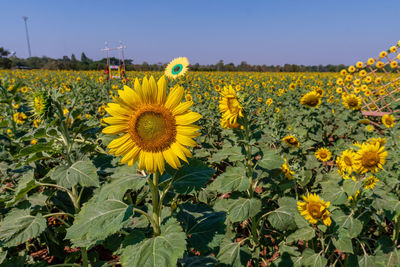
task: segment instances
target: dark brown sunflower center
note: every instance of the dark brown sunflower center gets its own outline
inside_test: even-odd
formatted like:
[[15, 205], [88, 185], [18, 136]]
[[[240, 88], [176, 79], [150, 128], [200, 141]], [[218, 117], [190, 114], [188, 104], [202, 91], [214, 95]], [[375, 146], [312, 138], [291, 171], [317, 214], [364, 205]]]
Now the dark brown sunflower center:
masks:
[[326, 152], [320, 152], [319, 154], [320, 158], [324, 159], [328, 157], [326, 156], [328, 156]]
[[142, 149], [149, 152], [156, 152], [165, 150], [175, 141], [176, 135], [176, 124], [175, 119], [172, 113], [164, 107], [159, 105], [147, 105], [142, 107], [132, 115], [130, 123], [129, 132], [133, 141]]
[[347, 166], [352, 166], [351, 158], [350, 160], [349, 157], [344, 157], [343, 161], [344, 161]]
[[362, 164], [363, 166], [368, 168], [375, 167], [379, 161], [380, 160], [379, 155], [378, 153], [373, 151], [368, 151], [370, 152], [365, 152], [362, 157]]
[[350, 107], [354, 107], [358, 106], [358, 101], [359, 100], [352, 98], [348, 100], [348, 104]]
[[321, 205], [319, 203], [315, 203], [311, 202], [308, 206], [308, 210], [310, 214], [313, 218], [317, 219], [321, 218], [323, 211], [321, 213]]

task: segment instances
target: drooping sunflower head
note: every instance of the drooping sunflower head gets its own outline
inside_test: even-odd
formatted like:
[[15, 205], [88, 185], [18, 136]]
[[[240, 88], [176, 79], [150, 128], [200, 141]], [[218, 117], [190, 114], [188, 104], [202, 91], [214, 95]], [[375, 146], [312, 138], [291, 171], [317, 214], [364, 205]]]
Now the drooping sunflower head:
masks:
[[379, 169], [383, 169], [383, 165], [385, 164], [388, 153], [385, 149], [384, 151], [385, 147], [380, 145], [379, 142], [372, 144], [367, 142], [362, 144], [360, 148], [357, 152], [355, 156], [355, 166], [358, 172], [363, 174], [369, 171], [372, 173], [376, 173]]
[[305, 202], [299, 201], [297, 203], [300, 214], [307, 220], [312, 224], [316, 224], [320, 220], [327, 226], [331, 225], [330, 213], [328, 209], [330, 205], [330, 202], [326, 202], [317, 195], [308, 193], [307, 196], [301, 196]]
[[368, 139], [368, 141], [367, 142], [374, 145], [377, 143], [381, 146], [384, 146], [386, 143], [386, 138], [383, 138], [380, 137], [376, 138], [372, 138]]
[[287, 179], [290, 180], [294, 179], [293, 178], [293, 174], [295, 174], [295, 172], [291, 170], [288, 164], [287, 165], [287, 161], [285, 157], [284, 159], [284, 163], [281, 167], [282, 171]]
[[108, 145], [109, 153], [118, 156], [122, 156], [121, 164], [127, 163], [129, 167], [139, 160], [139, 169], [146, 170], [150, 173], [158, 172], [163, 173], [165, 166], [165, 161], [172, 167], [176, 169], [181, 167], [180, 159], [187, 162], [187, 157], [192, 157], [191, 153], [185, 146], [193, 147], [198, 144], [192, 139], [200, 135], [197, 131], [201, 128], [192, 124], [201, 118], [200, 114], [188, 110], [194, 102], [180, 102], [184, 94], [184, 89], [179, 86], [172, 88], [167, 96], [167, 84], [163, 75], [156, 84], [154, 77], [144, 78], [141, 85], [136, 78], [133, 90], [125, 85], [123, 90], [118, 90], [119, 98], [116, 98], [116, 103], [109, 103], [106, 111], [112, 116], [103, 119], [109, 126], [103, 129], [103, 133], [113, 135], [120, 135]]
[[345, 95], [342, 97], [343, 103], [343, 105], [348, 109], [357, 110], [361, 108], [361, 97], [357, 96], [354, 94], [347, 94], [349, 95]]
[[44, 91], [38, 91], [34, 93], [29, 97], [29, 105], [33, 114], [34, 118], [43, 118], [43, 117], [48, 115], [51, 111], [51, 99], [48, 93]]
[[387, 128], [391, 128], [395, 126], [396, 122], [395, 124], [395, 117], [391, 114], [386, 114], [382, 116], [382, 122]]
[[237, 122], [237, 118], [239, 117], [243, 117], [243, 108], [237, 97], [236, 92], [231, 85], [227, 87], [224, 87], [220, 93], [221, 94], [221, 98], [219, 102], [219, 109], [222, 114], [222, 120], [228, 120], [230, 124], [234, 124]]
[[303, 96], [300, 101], [301, 104], [305, 105], [310, 108], [311, 107], [315, 107], [317, 108], [321, 103], [321, 95], [315, 91], [311, 91]]
[[185, 57], [180, 57], [173, 59], [167, 66], [165, 70], [165, 75], [170, 78], [173, 79], [178, 78], [176, 77], [183, 76], [188, 70], [189, 62], [187, 58]]
[[289, 135], [285, 137], [282, 140], [282, 142], [290, 147], [299, 147], [300, 145], [300, 143], [295, 136], [291, 135]]
[[220, 123], [221, 123], [221, 127], [224, 129], [235, 129], [240, 128], [241, 125], [238, 123], [237, 122], [231, 123], [229, 119], [227, 119], [221, 118]]
[[331, 159], [332, 154], [330, 150], [326, 148], [319, 148], [315, 153], [316, 158], [319, 160], [323, 162], [327, 161]]

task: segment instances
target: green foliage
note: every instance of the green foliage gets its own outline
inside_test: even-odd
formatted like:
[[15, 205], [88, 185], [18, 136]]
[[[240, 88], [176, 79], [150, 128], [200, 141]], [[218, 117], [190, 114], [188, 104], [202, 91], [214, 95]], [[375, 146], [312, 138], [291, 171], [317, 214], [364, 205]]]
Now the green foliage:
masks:
[[69, 166], [60, 166], [56, 168], [52, 174], [51, 178], [56, 181], [59, 185], [70, 188], [76, 185], [87, 186], [92, 186], [99, 187], [99, 181], [98, 176], [96, 172], [96, 168], [91, 161], [79, 161]]

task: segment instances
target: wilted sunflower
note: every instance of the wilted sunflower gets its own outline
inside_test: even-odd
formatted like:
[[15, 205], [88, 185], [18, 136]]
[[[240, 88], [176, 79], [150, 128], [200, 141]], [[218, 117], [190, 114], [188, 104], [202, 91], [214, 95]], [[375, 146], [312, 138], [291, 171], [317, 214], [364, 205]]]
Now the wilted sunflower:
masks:
[[300, 103], [307, 106], [308, 107], [318, 107], [321, 103], [321, 95], [314, 91], [312, 91], [304, 95], [301, 99]]
[[287, 179], [290, 180], [294, 179], [293, 178], [293, 174], [294, 174], [296, 173], [292, 171], [287, 163], [287, 161], [285, 157], [284, 159], [284, 163], [281, 167], [282, 171]]
[[316, 158], [321, 161], [324, 162], [330, 160], [330, 159], [332, 155], [332, 153], [326, 148], [319, 148], [315, 153]]
[[382, 122], [387, 128], [391, 128], [395, 126], [396, 122], [395, 124], [395, 117], [392, 115], [386, 114], [382, 116]]
[[283, 143], [284, 143], [289, 146], [292, 147], [299, 147], [300, 145], [300, 143], [295, 136], [291, 135], [289, 135], [287, 136], [282, 139]]
[[305, 202], [299, 201], [297, 203], [300, 214], [307, 220], [309, 220], [310, 223], [315, 224], [320, 220], [327, 226], [331, 225], [330, 213], [328, 209], [330, 205], [330, 202], [326, 202], [317, 195], [308, 193], [307, 196], [301, 196]]
[[373, 189], [375, 186], [378, 181], [379, 183], [379, 179], [374, 176], [371, 176], [367, 178], [363, 181], [365, 189]]
[[182, 76], [186, 73], [188, 69], [189, 63], [188, 59], [185, 57], [178, 57], [171, 61], [167, 66], [165, 70], [165, 75], [170, 78], [174, 79], [180, 76]]
[[222, 91], [220, 92], [222, 96], [221, 100], [219, 102], [219, 107], [220, 111], [222, 114], [222, 120], [228, 120], [230, 124], [234, 124], [237, 122], [237, 118], [239, 117], [243, 117], [242, 109], [243, 109], [236, 95], [236, 92], [230, 84], [229, 87], [224, 87]]
[[176, 169], [181, 166], [180, 159], [186, 161], [188, 157], [192, 157], [191, 153], [185, 146], [196, 146], [196, 142], [193, 139], [201, 134], [197, 132], [201, 127], [191, 124], [201, 118], [200, 114], [188, 110], [194, 102], [180, 102], [184, 94], [184, 89], [179, 86], [174, 87], [167, 97], [167, 84], [163, 75], [156, 83], [153, 77], [143, 79], [142, 86], [136, 78], [134, 85], [134, 90], [125, 85], [123, 90], [118, 90], [119, 98], [115, 99], [117, 103], [109, 103], [106, 110], [112, 117], [104, 118], [104, 121], [111, 125], [103, 129], [103, 133], [113, 135], [123, 134], [108, 144], [109, 153], [118, 156], [123, 155], [121, 162], [123, 164], [127, 162], [129, 167], [139, 160], [139, 169], [146, 169], [149, 173], [154, 173], [158, 171], [162, 174], [165, 168], [165, 161], [172, 167]]
[[355, 156], [355, 163], [357, 171], [363, 174], [367, 172], [367, 171], [371, 171], [371, 173], [376, 173], [380, 167], [382, 170], [385, 163], [388, 152], [384, 150], [386, 148], [377, 142], [375, 144], [367, 143], [363, 143], [360, 148], [357, 152]]
[[343, 105], [348, 109], [357, 110], [361, 108], [361, 97], [357, 96], [354, 94], [347, 94], [349, 95], [345, 95], [342, 97], [343, 103]]

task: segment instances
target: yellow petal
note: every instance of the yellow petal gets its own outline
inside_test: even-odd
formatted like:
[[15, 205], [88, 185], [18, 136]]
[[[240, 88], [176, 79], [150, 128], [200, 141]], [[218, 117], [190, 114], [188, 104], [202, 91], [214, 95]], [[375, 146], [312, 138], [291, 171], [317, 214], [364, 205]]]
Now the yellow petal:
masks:
[[184, 91], [183, 87], [179, 86], [175, 86], [169, 94], [168, 96], [165, 104], [166, 108], [173, 110], [174, 108], [178, 106], [178, 105], [182, 99], [184, 92]]
[[[118, 124], [123, 125], [128, 123], [129, 119], [128, 117], [105, 117], [107, 118], [103, 118], [104, 122], [106, 122], [108, 124]], [[125, 126], [127, 126], [126, 124]]]
[[139, 155], [139, 153], [141, 149], [139, 147], [135, 146], [131, 149], [131, 150], [127, 152], [121, 160], [121, 164], [123, 164], [131, 160], [136, 161]]
[[126, 134], [122, 135], [122, 136], [115, 139], [111, 141], [107, 147], [111, 149], [114, 148], [116, 148], [122, 145], [126, 142], [131, 139], [130, 136], [130, 134]]
[[188, 137], [183, 135], [177, 134], [176, 139], [180, 144], [187, 146], [189, 146], [193, 147], [197, 146], [197, 143], [192, 139]]
[[157, 86], [156, 82], [153, 76], [151, 76], [149, 80], [149, 93], [148, 91], [149, 99], [150, 103], [156, 103], [157, 101], [157, 96], [158, 98], [157, 92], [158, 94]]
[[177, 115], [187, 112], [189, 109], [193, 104], [193, 102], [189, 101], [187, 102], [183, 102], [179, 103], [179, 105], [175, 108], [174, 108], [172, 113], [174, 114], [172, 115]]
[[164, 75], [158, 80], [157, 84], [158, 88], [157, 95], [157, 103], [162, 104], [164, 104], [166, 99], [167, 87], [167, 85], [166, 80]]
[[184, 153], [181, 148], [182, 147], [181, 145], [177, 143], [173, 143], [171, 146], [171, 149], [173, 153], [179, 157], [179, 158], [188, 163], [187, 159]]
[[198, 113], [194, 112], [189, 112], [184, 114], [175, 116], [175, 118], [177, 125], [188, 125], [193, 123], [200, 119], [203, 116]]
[[103, 129], [102, 132], [106, 134], [113, 135], [124, 133], [126, 133], [128, 129], [127, 125], [112, 125]]

